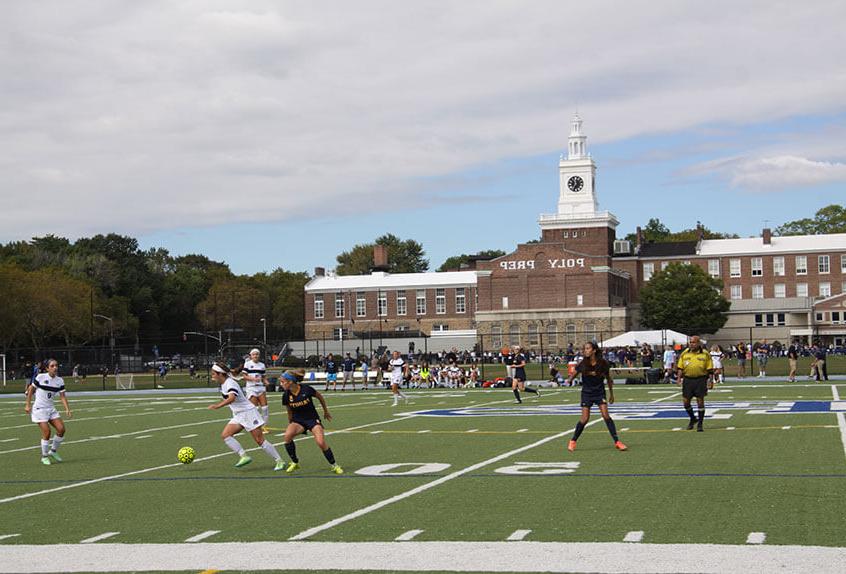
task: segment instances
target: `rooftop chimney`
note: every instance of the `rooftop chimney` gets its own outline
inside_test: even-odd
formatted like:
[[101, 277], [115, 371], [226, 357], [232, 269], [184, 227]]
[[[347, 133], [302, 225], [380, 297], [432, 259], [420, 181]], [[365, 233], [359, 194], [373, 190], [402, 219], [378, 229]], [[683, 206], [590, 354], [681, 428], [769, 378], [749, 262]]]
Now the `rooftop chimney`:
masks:
[[764, 228], [762, 233], [763, 243], [763, 244], [767, 245], [771, 245], [772, 241], [772, 233], [770, 228]]
[[639, 225], [636, 229], [636, 247], [640, 247], [643, 243], [643, 236], [642, 229]]
[[697, 241], [701, 242], [704, 238], [704, 226], [700, 223], [702, 222], [697, 222], [696, 228], [697, 234]]
[[375, 244], [373, 254], [374, 264], [372, 269], [375, 271], [388, 271], [388, 251], [386, 246], [378, 244]]
[[325, 276], [325, 268], [323, 267], [315, 267], [314, 270], [314, 276], [316, 277], [320, 277]]

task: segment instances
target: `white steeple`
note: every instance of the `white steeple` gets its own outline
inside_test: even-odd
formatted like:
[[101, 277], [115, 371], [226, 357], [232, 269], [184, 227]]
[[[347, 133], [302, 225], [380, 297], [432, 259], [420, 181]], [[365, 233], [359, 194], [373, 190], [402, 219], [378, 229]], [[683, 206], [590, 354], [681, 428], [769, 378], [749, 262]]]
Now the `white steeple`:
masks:
[[586, 141], [587, 137], [582, 133], [582, 120], [577, 112], [572, 119], [571, 128], [569, 139], [568, 152], [568, 160], [583, 159], [588, 157], [586, 145]]

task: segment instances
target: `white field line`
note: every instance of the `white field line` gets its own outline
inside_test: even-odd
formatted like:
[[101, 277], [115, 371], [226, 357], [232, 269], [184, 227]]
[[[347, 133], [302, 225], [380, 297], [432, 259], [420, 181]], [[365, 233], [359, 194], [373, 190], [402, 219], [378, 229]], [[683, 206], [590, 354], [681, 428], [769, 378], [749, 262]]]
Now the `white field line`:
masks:
[[644, 531], [630, 531], [624, 536], [623, 542], [634, 543], [641, 542], [644, 535]]
[[763, 544], [766, 539], [766, 534], [762, 532], [752, 532], [748, 534], [746, 542], [748, 544]]
[[187, 543], [194, 543], [199, 542], [205, 539], [220, 533], [220, 531], [216, 530], [209, 530], [188, 538], [184, 541]]
[[415, 537], [423, 532], [423, 530], [412, 529], [398, 536], [393, 540], [398, 541], [409, 541], [415, 538]]
[[193, 438], [198, 436], [198, 434], [186, 434], [188, 435], [183, 435], [179, 437], [182, 439]]
[[14, 438], [11, 438], [0, 440], [0, 443], [12, 442], [20, 439], [17, 437]]
[[588, 543], [527, 542], [521, 545], [506, 541], [494, 542], [410, 541], [400, 544], [393, 542], [250, 542], [158, 544], [37, 545], [0, 545], [0, 573], [24, 572], [39, 573], [64, 572], [91, 572], [93, 567], [107, 572], [243, 570], [246, 563], [251, 571], [277, 570], [283, 556], [286, 569], [301, 570], [411, 571], [538, 572], [618, 573], [622, 572], [681, 573], [772, 572], [812, 572], [816, 574], [842, 574], [846, 568], [846, 547], [755, 545]]
[[[509, 451], [441, 477], [412, 489], [383, 500], [299, 533], [290, 538], [291, 541], [304, 540], [314, 535], [392, 504], [433, 488], [469, 473], [560, 438], [572, 433], [571, 429], [544, 438], [525, 446]], [[590, 422], [585, 426], [590, 426], [597, 423], [603, 419], [599, 418]]]
[[523, 433], [528, 431], [530, 429], [524, 428], [520, 429], [519, 429], [515, 432], [519, 433]]
[[[841, 440], [844, 450], [844, 454], [846, 454], [846, 414], [837, 411], [836, 416], [838, 427], [840, 432]], [[838, 401], [840, 400], [839, 389], [838, 391], [837, 385], [831, 384], [833, 400]]]
[[676, 397], [681, 395], [682, 393], [683, 392], [679, 391], [672, 394], [650, 401], [650, 405], [652, 403], [656, 403], [661, 402], [668, 399]]
[[80, 541], [80, 544], [88, 544], [93, 543], [113, 537], [119, 534], [119, 532], [108, 532]]
[[[137, 470], [64, 485], [56, 487], [0, 499], [0, 504], [21, 500], [74, 488], [122, 478], [180, 466], [183, 464], [178, 462]], [[415, 415], [404, 417], [397, 417], [382, 421], [326, 432], [326, 436], [369, 427], [407, 420]], [[195, 459], [194, 463], [210, 460], [226, 456], [232, 456], [231, 451], [224, 452]], [[259, 450], [262, 448], [257, 446], [246, 450], [248, 452]], [[302, 436], [294, 441], [306, 440], [307, 436]], [[278, 447], [282, 442], [273, 444]]]
[[136, 441], [137, 440], [150, 438], [154, 435], [142, 435], [134, 437]]
[[509, 541], [520, 541], [524, 540], [526, 536], [533, 531], [529, 529], [518, 529], [508, 536], [506, 540]]
[[3, 540], [12, 538], [20, 536], [19, 532], [14, 534], [12, 534], [0, 535], [0, 540]]

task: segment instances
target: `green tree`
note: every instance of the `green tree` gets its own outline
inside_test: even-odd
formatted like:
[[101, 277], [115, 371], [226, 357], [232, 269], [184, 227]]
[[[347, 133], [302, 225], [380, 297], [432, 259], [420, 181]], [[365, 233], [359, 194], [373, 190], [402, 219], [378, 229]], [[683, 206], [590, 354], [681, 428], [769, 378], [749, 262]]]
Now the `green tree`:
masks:
[[725, 324], [730, 304], [717, 290], [723, 287], [722, 281], [711, 277], [698, 265], [672, 263], [663, 270], [655, 274], [640, 290], [641, 322], [645, 327], [655, 329], [673, 329], [689, 335], [714, 333]]
[[809, 235], [839, 233], [846, 233], [846, 207], [836, 204], [832, 204], [818, 210], [813, 218], [805, 218], [788, 222], [776, 228], [775, 234], [780, 236], [799, 235]]
[[[685, 229], [677, 232], [673, 232], [657, 218], [651, 218], [646, 225], [641, 229], [643, 241], [647, 243], [652, 242], [676, 242], [695, 241], [699, 240], [700, 230], [699, 226]], [[701, 230], [703, 239], [716, 239], [737, 238], [739, 235], [714, 231], [702, 225]], [[637, 240], [636, 233], [630, 233], [624, 238], [634, 243]]]
[[350, 275], [367, 274], [374, 265], [373, 254], [373, 247], [378, 244], [387, 247], [389, 272], [394, 273], [415, 273], [427, 271], [429, 267], [429, 261], [425, 257], [425, 252], [421, 244], [412, 239], [402, 240], [392, 234], [386, 234], [376, 239], [374, 243], [356, 245], [351, 250], [343, 252], [336, 257], [337, 264], [335, 272], [339, 275]]
[[[462, 264], [468, 263], [473, 255], [465, 254], [448, 257], [437, 270], [439, 272], [459, 270]], [[484, 250], [475, 255], [478, 257], [483, 257], [491, 259], [505, 255], [507, 253], [502, 250]]]

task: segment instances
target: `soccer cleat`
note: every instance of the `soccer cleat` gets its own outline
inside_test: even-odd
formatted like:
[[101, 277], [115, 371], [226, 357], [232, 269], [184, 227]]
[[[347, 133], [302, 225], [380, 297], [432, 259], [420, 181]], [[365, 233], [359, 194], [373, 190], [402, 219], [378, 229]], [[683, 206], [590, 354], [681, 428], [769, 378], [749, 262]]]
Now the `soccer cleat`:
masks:
[[49, 457], [46, 456], [41, 458], [41, 463], [44, 465], [50, 465], [51, 463], [51, 461]]
[[625, 444], [618, 440], [619, 441], [616, 441], [614, 445], [616, 449], [621, 451], [625, 451], [627, 450], [627, 446]]
[[343, 468], [336, 464], [332, 466], [330, 470], [335, 474], [336, 474], [340, 475], [345, 473], [344, 472]]
[[573, 452], [577, 449], [576, 448], [577, 442], [574, 440], [570, 440], [568, 444], [568, 451]]
[[50, 451], [49, 455], [54, 461], [58, 462], [62, 462], [63, 460], [58, 454], [56, 451]]
[[697, 425], [697, 432], [704, 432], [703, 426], [701, 423]]
[[262, 433], [265, 434], [269, 434], [270, 432], [266, 426], [262, 426]]
[[252, 459], [249, 455], [245, 455], [240, 457], [238, 461], [234, 466], [238, 468], [245, 466], [251, 463]]
[[695, 423], [694, 419], [693, 421], [692, 419], [689, 423], [688, 427], [687, 425], [687, 430], [693, 430]]
[[295, 462], [290, 462], [285, 470], [286, 474], [291, 474], [293, 473], [300, 468], [299, 464]]
[[535, 389], [536, 391], [536, 399], [540, 399], [541, 394], [540, 389]]
[[517, 399], [516, 401], [515, 399], [515, 404], [522, 404], [522, 400]]
[[274, 469], [274, 471], [278, 471], [285, 470], [286, 466], [286, 464], [284, 460], [280, 459], [276, 462]]

